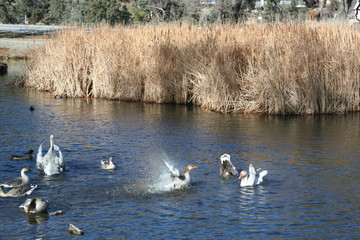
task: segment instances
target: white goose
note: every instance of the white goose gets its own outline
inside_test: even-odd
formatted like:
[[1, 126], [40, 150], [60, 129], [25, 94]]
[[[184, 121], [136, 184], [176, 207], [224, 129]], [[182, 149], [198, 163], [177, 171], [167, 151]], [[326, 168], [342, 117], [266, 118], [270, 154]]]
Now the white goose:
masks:
[[65, 168], [62, 152], [61, 152], [59, 146], [55, 145], [53, 139], [53, 135], [51, 135], [50, 138], [50, 147], [46, 155], [42, 157], [42, 148], [43, 142], [40, 144], [37, 156], [36, 163], [38, 170], [43, 171], [47, 175], [52, 175], [62, 173]]
[[169, 169], [172, 182], [170, 185], [173, 189], [177, 189], [184, 188], [188, 187], [190, 183], [190, 171], [193, 169], [199, 168], [197, 166], [189, 164], [186, 168], [183, 174], [180, 173], [180, 171], [172, 166], [164, 160], [164, 161], [166, 165]]
[[228, 154], [223, 154], [220, 158], [221, 162], [220, 169], [220, 176], [225, 177], [230, 177], [236, 175], [238, 175], [238, 172], [231, 162], [230, 159], [230, 155]]
[[39, 213], [43, 213], [47, 211], [48, 210], [49, 202], [40, 198], [27, 198], [24, 203], [19, 206], [19, 208], [23, 208], [26, 213], [30, 213], [34, 214]]
[[22, 168], [21, 172], [21, 176], [13, 179], [2, 184], [0, 184], [0, 187], [11, 188], [23, 186], [28, 184], [30, 180], [28, 176], [24, 173], [30, 171], [31, 171], [30, 167], [24, 167], [26, 168]]
[[37, 187], [37, 185], [33, 186], [28, 185], [24, 185], [24, 186], [13, 188], [7, 192], [5, 193], [1, 187], [0, 188], [0, 197], [22, 197], [30, 195]]
[[263, 178], [266, 174], [267, 176], [267, 170], [255, 169], [251, 163], [249, 166], [249, 172], [245, 171], [241, 171], [239, 178], [240, 180], [240, 186], [242, 187], [255, 186], [260, 184], [263, 182]]
[[116, 165], [113, 163], [113, 159], [111, 156], [108, 161], [104, 160], [101, 160], [101, 169], [109, 170], [113, 170], [116, 169]]

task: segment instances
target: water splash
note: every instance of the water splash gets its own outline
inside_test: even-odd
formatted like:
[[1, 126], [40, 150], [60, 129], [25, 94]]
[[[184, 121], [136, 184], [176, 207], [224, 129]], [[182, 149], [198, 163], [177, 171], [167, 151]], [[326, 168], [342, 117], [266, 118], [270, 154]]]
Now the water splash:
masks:
[[159, 194], [168, 192], [174, 190], [174, 188], [171, 177], [170, 171], [164, 162], [165, 160], [171, 167], [173, 166], [172, 161], [165, 153], [155, 155], [155, 157], [150, 155], [150, 159], [147, 161], [146, 174], [142, 176], [142, 178], [133, 179], [133, 181], [125, 184], [121, 187], [117, 187], [113, 192], [112, 195], [121, 195], [121, 192], [124, 192], [128, 195], [140, 195]]

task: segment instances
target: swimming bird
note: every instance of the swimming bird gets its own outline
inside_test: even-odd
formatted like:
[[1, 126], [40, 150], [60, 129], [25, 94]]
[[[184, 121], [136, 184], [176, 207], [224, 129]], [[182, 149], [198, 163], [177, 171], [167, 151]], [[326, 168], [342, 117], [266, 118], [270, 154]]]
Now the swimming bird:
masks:
[[249, 166], [249, 171], [241, 171], [239, 178], [240, 180], [240, 185], [241, 187], [254, 186], [261, 184], [263, 182], [263, 178], [266, 174], [267, 176], [267, 170], [261, 170], [260, 168], [256, 170], [251, 163]]
[[188, 166], [187, 164], [185, 171], [181, 175], [180, 171], [172, 166], [164, 160], [164, 161], [166, 165], [169, 169], [172, 182], [170, 186], [175, 189], [178, 189], [188, 187], [190, 183], [190, 171], [193, 169], [199, 168], [197, 166], [189, 164]]
[[37, 213], [43, 213], [47, 211], [48, 210], [49, 202], [40, 198], [29, 198], [25, 200], [24, 203], [19, 206], [19, 208], [23, 208], [26, 213], [36, 214]]
[[26, 168], [22, 168], [21, 172], [21, 176], [13, 179], [2, 184], [0, 184], [0, 187], [11, 188], [23, 186], [29, 183], [30, 179], [29, 178], [25, 173], [26, 172], [31, 171], [30, 167], [24, 167]]
[[230, 155], [228, 154], [223, 154], [220, 158], [221, 162], [220, 169], [220, 176], [225, 177], [230, 177], [238, 174], [238, 172], [231, 162], [230, 159]]
[[37, 187], [37, 185], [33, 186], [28, 185], [24, 185], [24, 186], [17, 187], [12, 189], [5, 193], [2, 188], [1, 186], [0, 188], [0, 197], [22, 197], [30, 195]]
[[29, 109], [30, 111], [34, 111], [35, 109], [32, 105]]
[[113, 157], [110, 157], [108, 161], [106, 160], [101, 160], [101, 169], [109, 170], [113, 170], [116, 169], [116, 165], [113, 162]]
[[34, 152], [32, 149], [30, 150], [24, 154], [22, 155], [11, 155], [10, 158], [12, 160], [28, 160], [32, 159], [32, 153]]
[[42, 157], [42, 147], [44, 140], [40, 145], [38, 151], [36, 162], [37, 169], [44, 172], [47, 175], [51, 175], [58, 174], [64, 171], [65, 167], [62, 153], [57, 145], [54, 144], [53, 135], [51, 135], [50, 138], [50, 147], [46, 155]]

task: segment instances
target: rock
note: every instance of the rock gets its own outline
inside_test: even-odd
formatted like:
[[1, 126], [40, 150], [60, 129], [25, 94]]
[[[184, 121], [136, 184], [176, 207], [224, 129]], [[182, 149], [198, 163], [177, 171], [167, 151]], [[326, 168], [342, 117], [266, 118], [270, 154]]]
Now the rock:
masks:
[[0, 62], [0, 74], [6, 74], [8, 69], [8, 67], [6, 63]]
[[69, 233], [72, 234], [78, 235], [82, 235], [84, 234], [82, 230], [74, 225], [70, 223], [69, 226]]

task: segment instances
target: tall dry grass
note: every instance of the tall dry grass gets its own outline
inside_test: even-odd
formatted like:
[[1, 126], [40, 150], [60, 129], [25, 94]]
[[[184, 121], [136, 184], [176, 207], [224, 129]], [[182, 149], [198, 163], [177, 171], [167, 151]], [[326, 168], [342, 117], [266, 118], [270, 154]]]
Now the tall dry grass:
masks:
[[214, 111], [227, 112], [286, 114], [340, 113], [360, 110], [360, 32], [346, 25], [326, 23], [287, 23], [272, 25], [235, 26], [226, 25], [198, 28], [191, 26], [147, 26], [132, 28], [104, 28], [87, 31], [83, 29], [63, 31], [51, 40], [39, 51], [29, 64], [26, 76], [21, 83], [25, 86], [69, 97], [88, 97], [164, 103], [192, 103]]

